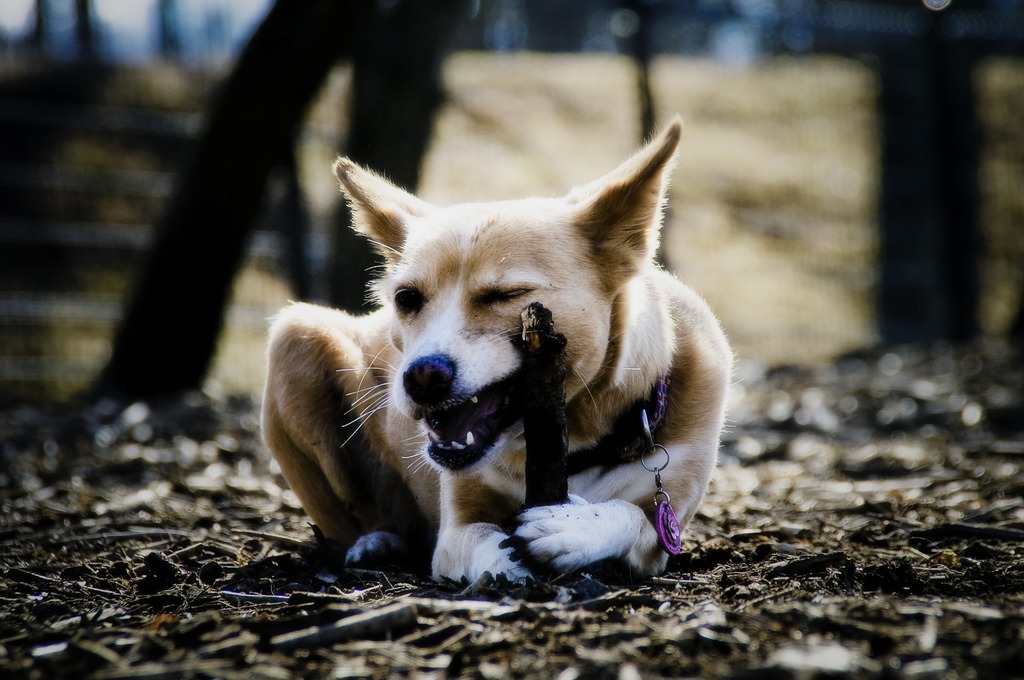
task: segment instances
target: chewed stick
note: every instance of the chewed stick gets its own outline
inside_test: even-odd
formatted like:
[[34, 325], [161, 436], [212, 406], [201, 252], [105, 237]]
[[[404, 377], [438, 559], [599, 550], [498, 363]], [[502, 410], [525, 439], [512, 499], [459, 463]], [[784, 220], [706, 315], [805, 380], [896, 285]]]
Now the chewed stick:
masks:
[[563, 350], [566, 344], [565, 336], [555, 331], [551, 312], [538, 302], [532, 302], [521, 313], [522, 335], [514, 342], [523, 354], [523, 365], [519, 375], [519, 392], [523, 406], [523, 418], [526, 453], [525, 480], [526, 484], [525, 507], [532, 507], [565, 503], [568, 499], [567, 467], [568, 449], [567, 425], [565, 409], [565, 384], [567, 365]]

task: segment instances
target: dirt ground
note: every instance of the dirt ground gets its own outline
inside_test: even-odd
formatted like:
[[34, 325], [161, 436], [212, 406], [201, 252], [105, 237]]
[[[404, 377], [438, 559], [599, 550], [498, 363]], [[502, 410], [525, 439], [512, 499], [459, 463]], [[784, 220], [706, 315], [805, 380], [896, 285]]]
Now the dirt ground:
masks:
[[256, 407], [248, 400], [194, 396], [168, 404], [90, 404], [83, 408], [17, 409], [0, 413], [0, 676], [7, 678], [287, 678], [292, 677], [809, 678], [813, 677], [1024, 678], [1024, 366], [1021, 355], [995, 343], [962, 348], [934, 347], [852, 355], [825, 366], [765, 369], [749, 364], [740, 367], [719, 474], [680, 554], [663, 577], [636, 582], [610, 564], [525, 587], [496, 583], [470, 588], [392, 569], [377, 572], [342, 569], [335, 546], [319, 542], [259, 443]]

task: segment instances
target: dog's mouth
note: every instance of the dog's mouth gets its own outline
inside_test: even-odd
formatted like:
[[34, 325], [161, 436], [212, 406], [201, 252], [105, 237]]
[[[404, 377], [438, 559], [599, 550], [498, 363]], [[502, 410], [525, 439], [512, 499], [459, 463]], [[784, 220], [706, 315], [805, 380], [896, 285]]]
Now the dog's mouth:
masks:
[[517, 406], [512, 380], [508, 379], [489, 385], [464, 401], [432, 410], [424, 418], [428, 436], [428, 454], [437, 464], [452, 470], [464, 469], [479, 461], [494, 443], [499, 435], [521, 417], [521, 410]]

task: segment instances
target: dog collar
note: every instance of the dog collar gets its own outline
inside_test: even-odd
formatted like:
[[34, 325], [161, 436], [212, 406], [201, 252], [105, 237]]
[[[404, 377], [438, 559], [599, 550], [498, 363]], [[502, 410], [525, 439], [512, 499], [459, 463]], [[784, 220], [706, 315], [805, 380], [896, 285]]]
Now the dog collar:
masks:
[[641, 412], [647, 410], [651, 432], [656, 432], [663, 421], [666, 412], [671, 374], [667, 373], [655, 382], [648, 396], [644, 399], [639, 400], [617, 418], [611, 431], [592, 446], [570, 453], [567, 464], [567, 471], [570, 476], [594, 467], [610, 467], [635, 461], [648, 449], [643, 428]]

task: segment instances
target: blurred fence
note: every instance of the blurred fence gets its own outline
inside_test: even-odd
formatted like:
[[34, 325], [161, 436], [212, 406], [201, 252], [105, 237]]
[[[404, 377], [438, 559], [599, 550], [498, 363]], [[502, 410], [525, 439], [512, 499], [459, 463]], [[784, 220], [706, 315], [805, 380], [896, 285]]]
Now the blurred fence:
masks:
[[[462, 47], [483, 51], [455, 53], [445, 68], [448, 95], [425, 166], [421, 192], [437, 202], [557, 193], [608, 171], [640, 142], [636, 36], [646, 31], [644, 51], [657, 121], [682, 112], [687, 125], [665, 237], [667, 263], [711, 301], [743, 357], [767, 362], [819, 360], [879, 341], [880, 234], [886, 141], [884, 60], [936, 17], [920, 6], [829, 2], [582, 3], [569, 1], [482, 0], [463, 32]], [[102, 366], [132, 278], [143, 263], [153, 224], [174, 187], [174, 178], [202, 124], [201, 113], [221, 74], [194, 57], [132, 66], [45, 60], [9, 45], [0, 64], [0, 403], [63, 399], [89, 386]], [[944, 41], [972, 40], [970, 76], [977, 129], [978, 272], [981, 328], [988, 334], [1004, 333], [1019, 305], [1024, 279], [1024, 63], [1019, 52], [1024, 28], [1017, 2], [977, 4], [944, 25]], [[269, 188], [267, 205], [236, 286], [228, 323], [213, 371], [213, 384], [227, 391], [255, 391], [261, 384], [265, 319], [293, 294], [281, 216], [285, 179]], [[312, 235], [306, 246], [314, 293], [326, 258], [338, 193], [327, 168], [344, 137], [347, 70], [340, 66], [313, 107], [299, 146], [299, 177]]]
[[[116, 67], [100, 64], [62, 64], [10, 59], [0, 69], [0, 401], [12, 402], [67, 398], [87, 387], [96, 378], [109, 352], [111, 339], [133, 279], [143, 262], [157, 216], [174, 190], [175, 170], [187, 160], [189, 150], [201, 128], [201, 110], [216, 82], [216, 74], [174, 66]], [[239, 279], [240, 290], [229, 313], [226, 350], [252, 357], [261, 356], [266, 319], [284, 298], [287, 287], [276, 272], [282, 251], [282, 236], [265, 223], [251, 238], [248, 262]], [[251, 389], [256, 380], [250, 378], [256, 358], [239, 363], [221, 362], [218, 378], [230, 389]]]

